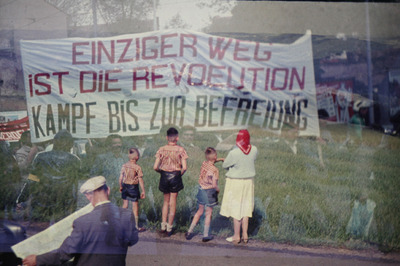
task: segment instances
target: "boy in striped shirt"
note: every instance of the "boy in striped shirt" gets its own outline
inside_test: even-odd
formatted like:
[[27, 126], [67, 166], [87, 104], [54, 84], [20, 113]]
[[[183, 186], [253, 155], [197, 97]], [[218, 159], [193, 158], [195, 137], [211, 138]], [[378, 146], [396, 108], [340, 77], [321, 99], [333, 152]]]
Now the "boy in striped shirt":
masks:
[[207, 242], [213, 239], [213, 237], [209, 235], [209, 232], [212, 215], [213, 207], [218, 204], [218, 197], [219, 189], [218, 185], [219, 171], [217, 167], [214, 164], [219, 161], [224, 161], [223, 157], [217, 159], [217, 153], [214, 148], [208, 147], [205, 152], [206, 161], [203, 162], [200, 172], [199, 181], [199, 186], [198, 190], [197, 199], [199, 206], [198, 210], [193, 218], [192, 222], [188, 231], [185, 235], [187, 240], [191, 240], [194, 236], [193, 231], [195, 227], [199, 221], [205, 210], [205, 221], [202, 241]]
[[[140, 157], [139, 150], [133, 147], [129, 149], [129, 161], [122, 166], [120, 174], [119, 181], [121, 196], [123, 200], [123, 208], [128, 208], [129, 203], [128, 200], [132, 202], [132, 209], [135, 217], [136, 227], [140, 233], [146, 230], [138, 227], [139, 215], [139, 210], [138, 199], [145, 199], [145, 191], [143, 177], [143, 173], [141, 167], [137, 163]], [[139, 185], [142, 192], [139, 191]]]
[[182, 180], [182, 176], [185, 172], [187, 168], [187, 164], [186, 161], [188, 157], [185, 149], [177, 144], [179, 138], [179, 134], [178, 130], [172, 127], [167, 130], [167, 135], [166, 137], [168, 144], [159, 148], [156, 154], [156, 159], [153, 167], [155, 171], [159, 172], [160, 174], [159, 190], [164, 193], [164, 200], [162, 210], [161, 234], [167, 234], [169, 237], [172, 233], [172, 228], [175, 215], [178, 192], [184, 188]]

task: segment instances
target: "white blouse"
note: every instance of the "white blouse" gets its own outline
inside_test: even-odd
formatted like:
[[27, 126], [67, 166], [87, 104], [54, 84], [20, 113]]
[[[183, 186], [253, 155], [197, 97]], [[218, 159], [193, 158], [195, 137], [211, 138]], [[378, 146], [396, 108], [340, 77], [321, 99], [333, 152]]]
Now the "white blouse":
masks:
[[258, 152], [256, 147], [252, 146], [250, 153], [247, 155], [245, 154], [237, 147], [230, 151], [223, 164], [223, 168], [228, 169], [226, 176], [230, 178], [251, 178], [255, 176], [255, 162]]

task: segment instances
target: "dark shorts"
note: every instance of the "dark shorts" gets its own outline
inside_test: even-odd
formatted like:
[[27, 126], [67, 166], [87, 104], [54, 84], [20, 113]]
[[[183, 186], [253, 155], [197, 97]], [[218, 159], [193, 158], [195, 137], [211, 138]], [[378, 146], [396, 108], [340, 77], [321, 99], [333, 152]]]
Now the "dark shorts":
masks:
[[140, 199], [140, 195], [139, 186], [138, 184], [134, 185], [133, 185], [122, 183], [122, 191], [121, 193], [122, 199], [131, 201], [136, 202]]
[[180, 171], [176, 171], [172, 172], [161, 171], [161, 173], [159, 185], [159, 190], [164, 193], [176, 193], [183, 189], [184, 187], [182, 180], [181, 172]]
[[204, 189], [200, 187], [199, 186], [197, 197], [198, 204], [204, 205], [208, 207], [212, 207], [217, 205], [218, 203], [218, 194], [216, 190], [217, 189]]

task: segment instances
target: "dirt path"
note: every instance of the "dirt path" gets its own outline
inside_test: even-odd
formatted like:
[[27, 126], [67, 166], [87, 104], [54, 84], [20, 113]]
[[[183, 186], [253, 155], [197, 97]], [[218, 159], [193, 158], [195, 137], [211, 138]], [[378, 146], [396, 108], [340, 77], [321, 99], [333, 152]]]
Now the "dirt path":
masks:
[[348, 265], [352, 266], [363, 265], [391, 265], [400, 264], [400, 254], [394, 253], [385, 255], [377, 250], [359, 250], [357, 251], [337, 248], [315, 247], [305, 247], [263, 242], [259, 241], [251, 241], [247, 244], [233, 245], [227, 242], [222, 238], [217, 238], [210, 242], [202, 244], [200, 235], [195, 237], [190, 241], [185, 240], [183, 234], [177, 234], [169, 238], [161, 238], [155, 233], [150, 232], [140, 233], [140, 239], [139, 243], [129, 249], [127, 260], [127, 265], [188, 265], [192, 266], [199, 265], [253, 265]]
[[[178, 233], [168, 238], [160, 238], [155, 232], [147, 231], [139, 234], [139, 243], [128, 249], [127, 265], [188, 265], [192, 266], [203, 265], [228, 265], [233, 266], [238, 265], [242, 266], [257, 265], [347, 265], [351, 266], [366, 265], [400, 265], [400, 253], [393, 252], [388, 254], [384, 254], [375, 248], [371, 248], [362, 250], [353, 250], [342, 248], [335, 248], [322, 246], [314, 247], [305, 247], [296, 245], [282, 244], [252, 240], [247, 244], [242, 244], [234, 245], [229, 243], [223, 238], [217, 237], [213, 240], [207, 243], [202, 243], [200, 235], [195, 236], [191, 241], [187, 241], [182, 233]], [[48, 227], [48, 223], [34, 223], [29, 226], [26, 223], [28, 237], [33, 235]]]

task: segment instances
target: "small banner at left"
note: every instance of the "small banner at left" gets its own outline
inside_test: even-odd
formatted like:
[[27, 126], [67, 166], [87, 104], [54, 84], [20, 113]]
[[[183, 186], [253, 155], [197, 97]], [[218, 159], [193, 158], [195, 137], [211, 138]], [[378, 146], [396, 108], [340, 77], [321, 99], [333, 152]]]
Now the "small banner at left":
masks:
[[11, 121], [4, 123], [0, 123], [0, 140], [3, 141], [15, 142], [19, 140], [23, 132], [29, 130], [29, 121], [28, 116], [18, 120]]

